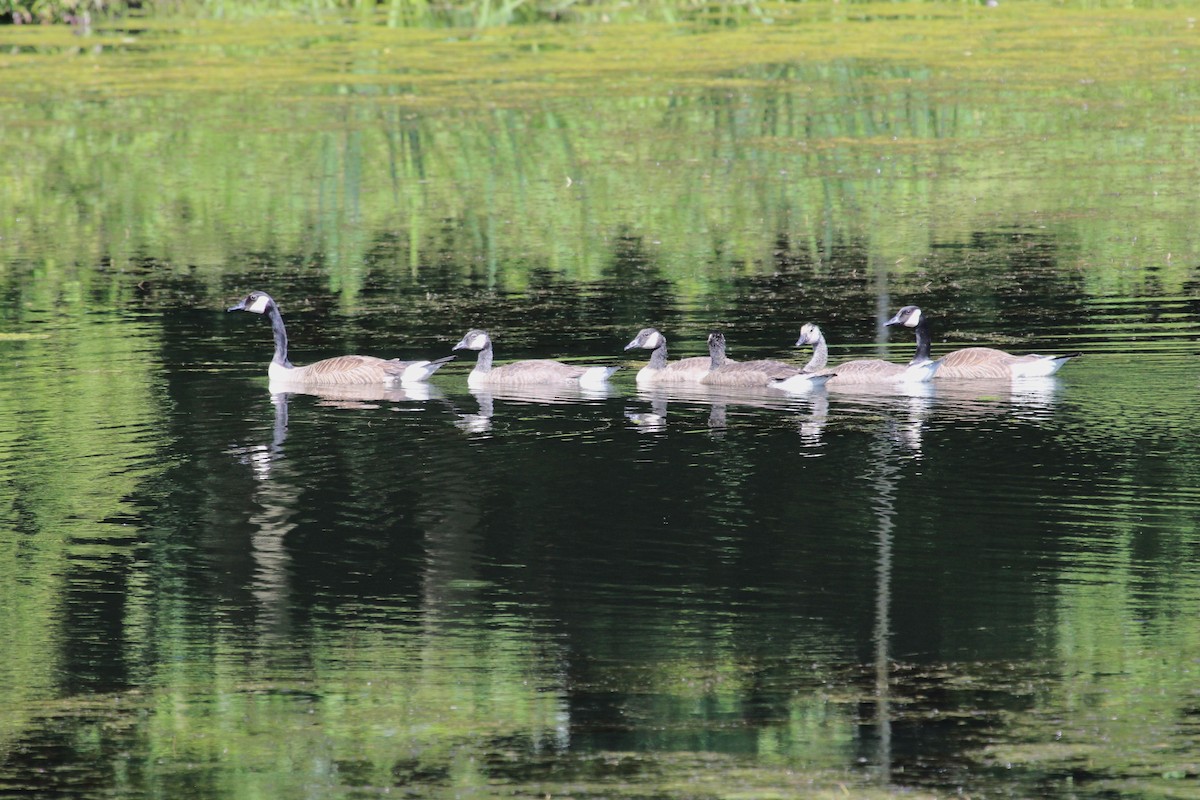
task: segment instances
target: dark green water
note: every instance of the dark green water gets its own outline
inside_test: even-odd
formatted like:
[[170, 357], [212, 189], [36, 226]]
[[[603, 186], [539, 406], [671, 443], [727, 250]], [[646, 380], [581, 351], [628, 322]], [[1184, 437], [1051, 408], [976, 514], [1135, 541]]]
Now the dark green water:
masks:
[[[19, 797], [732, 797], [936, 795], [1027, 797], [1193, 796], [1198, 790], [1200, 441], [1196, 439], [1200, 316], [1193, 154], [1200, 142], [1185, 109], [1198, 90], [1151, 69], [1097, 85], [1067, 74], [1032, 85], [990, 71], [949, 79], [937, 50], [925, 64], [884, 52], [875, 61], [748, 66], [656, 87], [610, 80], [490, 111], [397, 109], [397, 96], [321, 86], [254, 95], [168, 88], [107, 98], [103, 76], [57, 103], [4, 105], [6, 144], [37, 141], [4, 192], [0, 304], [0, 610], [6, 621], [0, 673], [0, 795]], [[966, 343], [1083, 354], [1050, 380], [934, 385], [905, 393], [639, 392], [624, 344], [649, 323], [667, 332], [674, 357], [700, 355], [709, 329], [725, 330], [733, 357], [808, 358], [790, 347], [804, 321], [821, 323], [837, 360], [878, 353], [905, 361], [913, 348], [907, 331], [880, 337], [878, 323], [910, 301], [932, 315], [940, 351]], [[624, 365], [607, 392], [484, 396], [466, 390], [472, 354], [439, 371], [427, 391], [379, 397], [269, 394], [270, 328], [262, 318], [223, 310], [256, 287], [280, 300], [297, 364], [347, 352], [404, 357], [444, 355], [469, 327], [490, 328], [501, 360], [544, 356]], [[1160, 17], [1132, 15], [1125, 50], [1173, 52], [1168, 64], [1200, 67]]]

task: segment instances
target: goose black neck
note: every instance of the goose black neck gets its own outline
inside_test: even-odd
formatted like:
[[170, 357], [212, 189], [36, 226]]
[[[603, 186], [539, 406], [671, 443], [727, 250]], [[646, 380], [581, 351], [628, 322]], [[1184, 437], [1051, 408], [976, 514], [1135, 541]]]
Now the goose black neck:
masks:
[[925, 363], [931, 360], [931, 338], [928, 322], [923, 315], [915, 328], [915, 335], [917, 348], [914, 356], [909, 365]]
[[665, 338], [663, 338], [660, 344], [652, 352], [649, 364], [649, 368], [654, 369], [661, 369], [666, 366], [668, 358], [668, 352]]
[[288, 359], [288, 340], [281, 314], [275, 305], [271, 304], [268, 308], [268, 314], [270, 318], [274, 336], [275, 350], [272, 362], [288, 368], [293, 366]]
[[493, 353], [493, 348], [490, 338], [484, 347], [478, 351], [478, 355], [475, 370], [482, 373], [488, 372], [492, 369]]

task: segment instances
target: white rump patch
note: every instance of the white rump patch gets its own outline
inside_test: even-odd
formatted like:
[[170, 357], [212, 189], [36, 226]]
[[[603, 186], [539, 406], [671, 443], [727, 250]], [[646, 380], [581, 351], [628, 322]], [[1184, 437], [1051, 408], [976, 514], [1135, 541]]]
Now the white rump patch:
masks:
[[1034, 360], [1018, 363], [1014, 363], [1010, 369], [1014, 378], [1034, 377], [1044, 377], [1052, 375], [1065, 363], [1065, 359], [1057, 359], [1050, 357], [1039, 356]]
[[911, 365], [898, 375], [898, 381], [902, 383], [923, 383], [932, 380], [938, 369], [941, 365], [941, 361], [929, 361], [914, 365]]
[[268, 376], [270, 381], [291, 384], [295, 383], [294, 368], [289, 368], [272, 361], [268, 367]]
[[604, 387], [609, 376], [616, 371], [616, 368], [610, 367], [590, 367], [579, 377], [579, 383], [581, 387], [590, 388], [600, 388]]
[[806, 394], [823, 385], [833, 376], [829, 375], [817, 375], [801, 373], [782, 380], [772, 381], [768, 386], [793, 394]]
[[429, 369], [431, 362], [427, 360], [424, 361], [419, 361], [409, 365], [402, 374], [401, 379], [402, 384], [414, 383], [423, 381], [433, 373]]

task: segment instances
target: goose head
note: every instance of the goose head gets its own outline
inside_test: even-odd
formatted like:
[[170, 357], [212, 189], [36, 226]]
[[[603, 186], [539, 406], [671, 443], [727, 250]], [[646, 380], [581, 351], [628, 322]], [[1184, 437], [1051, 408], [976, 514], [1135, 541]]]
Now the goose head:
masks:
[[900, 325], [905, 327], [914, 328], [918, 326], [921, 322], [923, 317], [922, 310], [917, 306], [913, 305], [909, 305], [901, 308], [886, 324], [888, 326]]
[[275, 302], [269, 295], [264, 292], [258, 291], [253, 291], [237, 304], [228, 309], [229, 312], [236, 311], [245, 311], [259, 314], [263, 314], [273, 307], [277, 307]]
[[479, 351], [488, 347], [491, 343], [490, 336], [486, 331], [479, 329], [472, 329], [451, 349], [456, 350], [460, 350], [467, 349]]
[[665, 341], [665, 337], [655, 328], [649, 327], [641, 330], [637, 335], [624, 349], [626, 351], [639, 348], [653, 350], [662, 345]]
[[816, 345], [822, 337], [821, 329], [816, 325], [811, 323], [806, 323], [801, 329], [800, 335], [796, 345], [798, 347], [808, 345]]

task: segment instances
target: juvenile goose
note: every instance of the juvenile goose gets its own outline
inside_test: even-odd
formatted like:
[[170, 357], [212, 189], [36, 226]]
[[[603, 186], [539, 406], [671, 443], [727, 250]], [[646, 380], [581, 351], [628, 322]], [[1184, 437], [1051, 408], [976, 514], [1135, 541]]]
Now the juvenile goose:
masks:
[[[1062, 355], [1046, 356], [1033, 354], [1015, 355], [998, 349], [982, 347], [971, 347], [953, 351], [940, 358], [937, 373], [938, 379], [981, 379], [1043, 377], [1054, 374], [1071, 358], [1078, 356], [1079, 352]], [[920, 356], [928, 360], [931, 343], [928, 319], [918, 306], [911, 305], [901, 308], [887, 324], [904, 326], [915, 329], [917, 356], [911, 363], [915, 364]]]
[[268, 369], [268, 376], [272, 382], [302, 386], [385, 385], [409, 385], [425, 381], [439, 368], [457, 357], [453, 355], [433, 360], [405, 361], [357, 355], [337, 356], [302, 366], [295, 366], [288, 360], [288, 339], [280, 311], [275, 301], [266, 292], [254, 291], [227, 311], [243, 311], [267, 315], [271, 321], [275, 343], [274, 355]]
[[627, 351], [638, 348], [652, 350], [650, 362], [636, 373], [636, 382], [639, 387], [670, 384], [697, 384], [709, 371], [711, 364], [711, 357], [691, 357], [668, 363], [666, 337], [656, 329], [651, 327], [642, 329], [637, 335], [623, 350]]
[[584, 388], [603, 388], [607, 379], [620, 367], [588, 367], [571, 365], [548, 359], [523, 360], [497, 367], [492, 367], [493, 355], [492, 340], [487, 332], [479, 329], [472, 329], [452, 348], [456, 350], [469, 349], [479, 351], [476, 365], [468, 377], [468, 385], [473, 388], [496, 386], [516, 387], [542, 384], [565, 383], [575, 383]]
[[[918, 383], [931, 380], [940, 367], [940, 362], [929, 360], [927, 352], [922, 360], [916, 358], [908, 364], [899, 364], [880, 359], [858, 359], [840, 363], [834, 369], [837, 375], [829, 381], [829, 386], [876, 385]], [[828, 346], [819, 326], [807, 322], [802, 328], [796, 347], [813, 346], [813, 356], [802, 369], [803, 374], [822, 371], [828, 361]], [[799, 383], [794, 376], [772, 384], [777, 388], [791, 392], [792, 382]]]
[[766, 387], [779, 380], [797, 378], [791, 391], [800, 393], [806, 385], [809, 390], [824, 385], [834, 374], [805, 374], [795, 367], [782, 362], [771, 360], [760, 360], [740, 362], [729, 361], [725, 356], [726, 342], [722, 332], [711, 332], [708, 338], [711, 365], [709, 371], [701, 380], [701, 384], [730, 387]]

